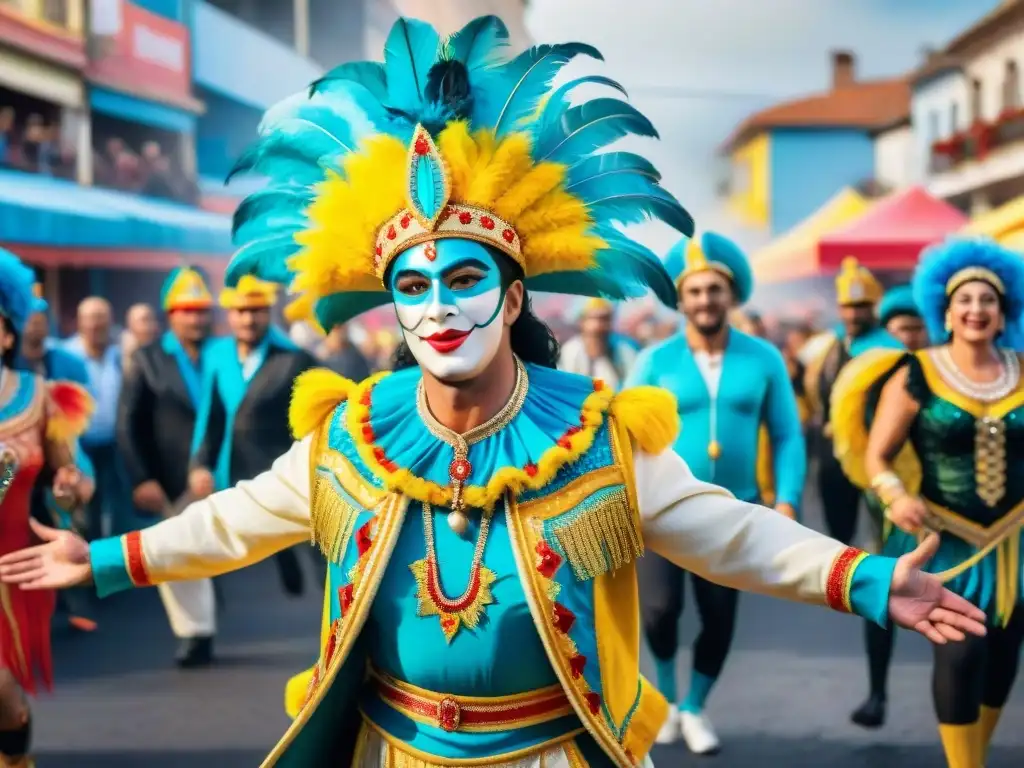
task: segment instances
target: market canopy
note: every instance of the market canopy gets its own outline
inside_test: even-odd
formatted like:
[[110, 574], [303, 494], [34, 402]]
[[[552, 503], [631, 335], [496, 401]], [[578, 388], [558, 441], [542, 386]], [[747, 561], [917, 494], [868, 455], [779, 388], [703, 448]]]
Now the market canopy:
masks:
[[988, 236], [1005, 245], [1020, 244], [1024, 239], [1024, 194], [1000, 206], [975, 217], [961, 230], [961, 234]]
[[806, 219], [752, 256], [751, 261], [757, 284], [778, 283], [814, 276], [820, 272], [817, 246], [820, 237], [863, 215], [873, 203], [850, 187], [842, 190]]
[[962, 229], [969, 221], [962, 212], [945, 202], [932, 196], [920, 187], [911, 187], [891, 195], [877, 202], [863, 215], [841, 228], [822, 237], [818, 245], [819, 262], [822, 270], [833, 272], [838, 270], [844, 258], [854, 256], [867, 268], [882, 271], [913, 270], [922, 249]]

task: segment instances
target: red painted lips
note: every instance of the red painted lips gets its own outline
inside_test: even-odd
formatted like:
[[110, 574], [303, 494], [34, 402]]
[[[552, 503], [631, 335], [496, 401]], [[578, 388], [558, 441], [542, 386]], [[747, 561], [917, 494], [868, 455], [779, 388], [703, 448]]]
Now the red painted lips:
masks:
[[463, 344], [471, 332], [465, 331], [450, 329], [423, 338], [436, 351], [442, 354], [447, 354], [455, 351]]

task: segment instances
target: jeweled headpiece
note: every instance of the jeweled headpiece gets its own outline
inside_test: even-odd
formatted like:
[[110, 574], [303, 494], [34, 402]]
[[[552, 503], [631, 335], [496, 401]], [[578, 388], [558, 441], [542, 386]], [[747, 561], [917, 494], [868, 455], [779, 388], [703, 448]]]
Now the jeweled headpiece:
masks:
[[876, 304], [881, 300], [884, 290], [881, 284], [869, 270], [861, 265], [855, 257], [846, 257], [842, 261], [839, 273], [835, 280], [838, 305]]
[[239, 161], [234, 172], [255, 172], [268, 178], [269, 184], [243, 201], [234, 219], [238, 250], [226, 274], [229, 286], [246, 273], [287, 285], [299, 296], [293, 315], [315, 311], [325, 328], [391, 300], [382, 282], [391, 262], [408, 247], [445, 238], [470, 239], [494, 248], [519, 265], [530, 289], [619, 299], [642, 296], [652, 289], [665, 304], [674, 305], [674, 287], [654, 254], [615, 227], [656, 217], [689, 236], [693, 219], [659, 183], [660, 175], [646, 159], [629, 152], [597, 153], [624, 135], [657, 136], [650, 122], [624, 100], [604, 97], [572, 105], [568, 96], [584, 82], [623, 89], [606, 77], [583, 77], [552, 89], [553, 78], [568, 61], [579, 55], [601, 58], [593, 47], [576, 43], [537, 46], [510, 60], [504, 56], [509, 34], [500, 19], [481, 17], [444, 40], [426, 23], [399, 18], [387, 39], [384, 63], [360, 62], [340, 65], [302, 94], [272, 109], [263, 120], [260, 139]]

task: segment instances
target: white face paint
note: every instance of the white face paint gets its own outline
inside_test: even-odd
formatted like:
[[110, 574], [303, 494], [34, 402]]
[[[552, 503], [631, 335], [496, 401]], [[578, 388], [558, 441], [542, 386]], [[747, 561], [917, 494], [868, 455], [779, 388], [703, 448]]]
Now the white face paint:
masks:
[[486, 248], [472, 241], [445, 238], [437, 242], [418, 245], [400, 254], [392, 268], [390, 285], [398, 318], [405, 340], [418, 363], [439, 380], [453, 382], [469, 380], [480, 374], [494, 359], [502, 340], [505, 297], [498, 265]]

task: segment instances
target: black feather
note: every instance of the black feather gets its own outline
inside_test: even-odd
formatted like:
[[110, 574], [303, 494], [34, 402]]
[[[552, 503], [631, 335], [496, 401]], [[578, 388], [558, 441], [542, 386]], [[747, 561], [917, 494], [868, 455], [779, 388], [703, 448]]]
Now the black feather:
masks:
[[473, 99], [468, 70], [460, 60], [443, 60], [434, 64], [428, 72], [425, 92], [426, 98], [429, 102], [443, 107], [457, 119], [469, 119], [473, 104]]

